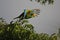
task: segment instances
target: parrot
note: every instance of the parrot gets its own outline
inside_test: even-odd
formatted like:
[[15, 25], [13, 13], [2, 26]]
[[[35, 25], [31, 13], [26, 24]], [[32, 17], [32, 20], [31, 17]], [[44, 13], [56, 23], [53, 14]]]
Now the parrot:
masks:
[[15, 19], [19, 18], [21, 20], [25, 19], [29, 19], [35, 17], [39, 15], [40, 11], [39, 9], [34, 9], [30, 10], [28, 9], [24, 9], [24, 11], [17, 17], [13, 19]]

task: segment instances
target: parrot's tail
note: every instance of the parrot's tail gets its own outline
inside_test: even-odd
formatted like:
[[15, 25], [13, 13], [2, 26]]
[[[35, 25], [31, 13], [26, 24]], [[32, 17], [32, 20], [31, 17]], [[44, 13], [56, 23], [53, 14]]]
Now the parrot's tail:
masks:
[[18, 18], [14, 18], [12, 19], [16, 19]]
[[16, 17], [12, 19], [17, 19], [19, 17]]
[[16, 17], [12, 20], [18, 19], [19, 22], [25, 18], [21, 17], [19, 18], [20, 17]]

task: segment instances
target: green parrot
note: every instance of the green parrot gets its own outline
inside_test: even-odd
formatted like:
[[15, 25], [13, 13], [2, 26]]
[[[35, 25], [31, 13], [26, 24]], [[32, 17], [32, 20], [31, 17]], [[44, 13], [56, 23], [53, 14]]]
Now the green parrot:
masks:
[[23, 11], [18, 17], [14, 18], [15, 19], [19, 18], [20, 20], [33, 18], [34, 17], [38, 15], [39, 15], [40, 11], [39, 9], [31, 9], [33, 10], [24, 9], [24, 13]]

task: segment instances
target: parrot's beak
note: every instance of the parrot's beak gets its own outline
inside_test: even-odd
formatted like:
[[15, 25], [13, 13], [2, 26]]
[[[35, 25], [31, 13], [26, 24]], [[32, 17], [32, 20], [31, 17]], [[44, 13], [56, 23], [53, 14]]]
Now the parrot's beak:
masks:
[[33, 14], [33, 17], [40, 15], [38, 14]]

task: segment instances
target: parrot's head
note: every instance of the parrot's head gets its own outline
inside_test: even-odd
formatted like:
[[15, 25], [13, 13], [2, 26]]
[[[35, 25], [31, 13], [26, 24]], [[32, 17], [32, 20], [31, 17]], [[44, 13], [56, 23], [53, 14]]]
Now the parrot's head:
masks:
[[24, 16], [28, 19], [29, 18], [35, 17], [39, 15], [40, 11], [39, 9], [34, 9], [30, 10], [26, 10], [26, 16]]
[[38, 16], [40, 12], [40, 9], [33, 9], [31, 14], [32, 14], [33, 17]]

